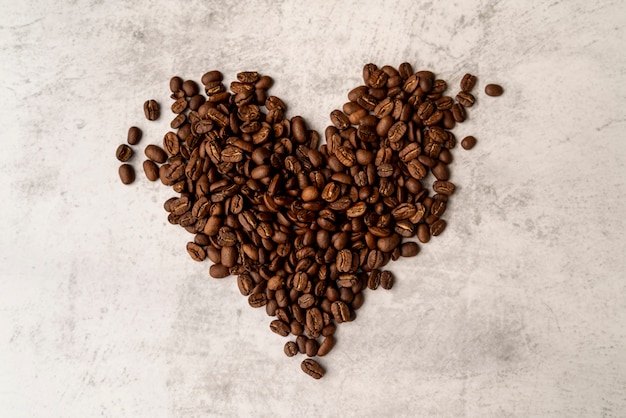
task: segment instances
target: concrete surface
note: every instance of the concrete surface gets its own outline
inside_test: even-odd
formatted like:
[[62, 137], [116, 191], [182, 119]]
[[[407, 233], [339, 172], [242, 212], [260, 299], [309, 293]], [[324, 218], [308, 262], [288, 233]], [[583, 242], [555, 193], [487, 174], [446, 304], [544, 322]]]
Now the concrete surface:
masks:
[[[194, 417], [217, 416], [626, 417], [626, 139], [626, 54], [626, 4], [622, 1], [350, 1], [309, 2], [283, 1], [20, 1], [3, 0], [0, 21], [0, 164], [3, 213], [0, 219], [0, 411], [1, 417]], [[320, 132], [327, 126], [329, 112], [344, 103], [347, 91], [358, 83], [363, 63], [398, 64], [404, 61], [432, 70], [455, 85], [467, 70], [479, 76], [479, 90], [488, 82], [501, 82], [507, 93], [496, 100], [481, 94], [468, 122], [456, 130], [458, 138], [473, 133], [480, 142], [471, 153], [458, 149], [452, 175], [460, 190], [447, 214], [449, 227], [441, 237], [422, 247], [420, 256], [391, 265], [399, 280], [393, 290], [369, 294], [356, 322], [339, 327], [337, 347], [323, 362], [329, 373], [316, 382], [299, 371], [299, 358], [286, 358], [282, 352], [283, 339], [270, 332], [265, 312], [249, 308], [233, 280], [214, 281], [208, 277], [208, 263], [196, 264], [185, 254], [186, 233], [167, 224], [161, 203], [171, 195], [164, 187], [141, 179], [129, 188], [119, 183], [114, 152], [132, 123], [144, 129], [143, 145], [160, 142], [169, 120], [149, 123], [143, 118], [142, 101], [152, 97], [167, 104], [168, 79], [174, 74], [197, 79], [208, 69], [221, 69], [230, 81], [237, 71], [255, 69], [277, 79], [272, 92], [287, 101], [291, 115], [301, 114]]]

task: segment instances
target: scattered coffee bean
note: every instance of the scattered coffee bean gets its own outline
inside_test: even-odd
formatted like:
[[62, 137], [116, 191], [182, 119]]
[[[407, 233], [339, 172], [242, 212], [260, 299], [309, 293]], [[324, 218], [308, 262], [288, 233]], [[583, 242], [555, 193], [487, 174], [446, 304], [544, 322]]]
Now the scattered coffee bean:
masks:
[[129, 145], [137, 145], [140, 141], [142, 137], [142, 132], [138, 127], [134, 126], [133, 126], [129, 128], [127, 137], [127, 141]]
[[473, 136], [467, 136], [461, 141], [461, 145], [465, 150], [469, 150], [473, 148], [476, 145], [477, 141], [475, 137]]
[[301, 362], [301, 367], [304, 372], [315, 379], [319, 379], [324, 376], [324, 370], [319, 363], [312, 359], [306, 359]]
[[146, 156], [151, 160], [157, 163], [161, 164], [167, 162], [167, 155], [163, 149], [155, 145], [151, 144], [146, 147], [144, 152]]
[[135, 179], [135, 172], [132, 166], [128, 164], [122, 164], [119, 168], [119, 176], [122, 182], [122, 183], [127, 185], [133, 183]]
[[155, 181], [159, 179], [159, 170], [158, 166], [152, 161], [150, 160], [145, 160], [143, 163], [143, 169], [147, 179], [151, 181]]
[[473, 75], [468, 73], [463, 76], [463, 77], [460, 83], [460, 87], [463, 92], [470, 92], [474, 87], [476, 83], [477, 78]]
[[485, 86], [485, 93], [490, 96], [499, 96], [503, 94], [503, 89], [500, 85], [496, 84], [489, 84]]
[[119, 161], [124, 162], [126, 162], [132, 157], [133, 153], [132, 148], [125, 144], [120, 144], [116, 151], [116, 157]]
[[148, 120], [152, 121], [157, 120], [160, 114], [160, 109], [158, 103], [154, 100], [149, 100], [144, 103], [144, 110], [145, 116]]

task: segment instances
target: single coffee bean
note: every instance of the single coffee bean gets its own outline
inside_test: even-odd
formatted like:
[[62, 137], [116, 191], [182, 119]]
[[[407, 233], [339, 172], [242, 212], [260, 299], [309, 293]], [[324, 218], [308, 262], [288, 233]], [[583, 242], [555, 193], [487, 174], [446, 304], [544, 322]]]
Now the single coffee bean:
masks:
[[465, 150], [469, 150], [473, 148], [476, 145], [477, 141], [475, 137], [471, 136], [467, 136], [461, 141], [461, 145]]
[[307, 356], [309, 357], [313, 357], [317, 355], [318, 353], [319, 348], [319, 344], [316, 339], [308, 339], [305, 345], [305, 351]]
[[171, 93], [175, 93], [181, 90], [182, 88], [183, 83], [183, 79], [177, 76], [175, 76], [170, 79], [169, 87], [170, 86]]
[[163, 149], [156, 145], [151, 144], [146, 147], [144, 152], [146, 156], [151, 160], [161, 164], [166, 162], [167, 158], [167, 155]]
[[185, 93], [186, 96], [191, 97], [197, 95], [199, 92], [199, 87], [197, 83], [195, 81], [191, 80], [187, 80], [183, 82], [182, 88]]
[[489, 84], [485, 86], [485, 92], [487, 95], [496, 97], [502, 95], [503, 93], [503, 89], [500, 85], [496, 84]]
[[212, 82], [220, 82], [223, 80], [223, 76], [221, 72], [216, 70], [212, 70], [204, 74], [201, 78], [201, 80], [202, 84], [206, 86], [208, 84]]
[[147, 179], [151, 181], [155, 181], [159, 179], [159, 170], [158, 166], [152, 161], [150, 160], [145, 160], [143, 163], [143, 169]]
[[463, 76], [463, 77], [460, 83], [460, 87], [462, 91], [466, 92], [470, 92], [474, 87], [476, 83], [477, 78], [473, 75], [468, 73]]
[[290, 341], [284, 344], [284, 352], [288, 357], [292, 357], [298, 354], [298, 348], [297, 344], [293, 341]]
[[445, 220], [439, 219], [434, 222], [430, 227], [430, 234], [433, 236], [437, 236], [441, 234], [445, 229], [446, 225], [447, 225]]
[[453, 117], [455, 121], [460, 123], [466, 120], [466, 112], [464, 106], [459, 103], [455, 103], [452, 107], [451, 112], [452, 110]]
[[133, 154], [133, 150], [129, 146], [125, 144], [120, 144], [116, 151], [116, 157], [119, 161], [124, 162], [128, 161], [132, 156]]
[[430, 233], [428, 225], [424, 223], [422, 223], [418, 225], [417, 232], [417, 236], [418, 240], [422, 243], [427, 243], [430, 239]]
[[315, 379], [319, 379], [324, 376], [325, 371], [324, 370], [319, 363], [312, 359], [304, 359], [301, 364], [301, 369], [307, 374]]
[[273, 320], [270, 324], [270, 329], [275, 333], [284, 337], [288, 336], [290, 332], [290, 328], [289, 325], [284, 322], [280, 320]]
[[122, 182], [122, 183], [127, 185], [132, 183], [135, 179], [135, 172], [132, 166], [128, 164], [122, 164], [119, 168], [119, 176]]
[[144, 104], [144, 113], [146, 118], [151, 121], [157, 120], [160, 114], [160, 109], [158, 103], [154, 100], [147, 100]]
[[335, 338], [331, 335], [327, 335], [321, 343], [317, 352], [317, 355], [321, 357], [326, 355], [331, 351], [335, 344]]
[[213, 264], [209, 269], [209, 273], [212, 277], [217, 279], [224, 278], [230, 275], [230, 273], [229, 269], [225, 266], [221, 264]]
[[472, 107], [475, 101], [475, 98], [471, 93], [463, 91], [462, 91], [457, 94], [456, 98], [457, 102], [458, 102], [465, 107]]
[[406, 242], [401, 245], [401, 256], [404, 257], [412, 257], [417, 255], [419, 251], [419, 247], [417, 243], [413, 242]]
[[203, 261], [206, 257], [206, 253], [202, 247], [192, 242], [188, 242], [190, 243], [187, 243], [187, 251], [192, 259], [199, 262]]
[[129, 145], [137, 145], [140, 141], [142, 137], [142, 132], [138, 127], [134, 126], [133, 126], [129, 128], [127, 137], [127, 141]]
[[393, 274], [389, 271], [386, 270], [381, 272], [380, 277], [380, 286], [385, 289], [388, 290], [392, 288], [394, 283], [394, 278]]
[[379, 250], [385, 253], [391, 252], [395, 248], [400, 244], [402, 238], [396, 234], [389, 235], [391, 236], [380, 238], [377, 242], [377, 246]]

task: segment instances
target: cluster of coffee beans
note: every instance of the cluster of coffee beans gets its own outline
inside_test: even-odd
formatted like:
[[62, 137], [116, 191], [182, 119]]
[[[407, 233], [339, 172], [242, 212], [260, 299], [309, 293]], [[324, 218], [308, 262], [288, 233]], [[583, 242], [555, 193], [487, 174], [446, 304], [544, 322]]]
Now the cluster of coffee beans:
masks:
[[[418, 255], [419, 247], [413, 236], [423, 244], [444, 231], [447, 222], [442, 218], [455, 188], [448, 169], [457, 140], [450, 130], [466, 118], [466, 109], [476, 102], [471, 91], [477, 78], [467, 73], [455, 98], [445, 94], [448, 84], [429, 71], [416, 71], [406, 62], [398, 68], [368, 64], [363, 69], [363, 84], [351, 90], [344, 106], [329, 113], [332, 124], [325, 129], [325, 143], [320, 145], [320, 137], [300, 116], [286, 117], [286, 102], [268, 93], [273, 80], [254, 71], [238, 72], [237, 79], [226, 86], [220, 71], [209, 71], [201, 77], [202, 88], [194, 81], [173, 77], [170, 82], [173, 118], [161, 146], [147, 145], [143, 167], [147, 178], [171, 187], [177, 194], [164, 203], [170, 223], [179, 225], [195, 236], [185, 247], [194, 261], [211, 260], [209, 274], [217, 279], [236, 275], [238, 288], [251, 307], [264, 308], [271, 318], [270, 329], [283, 337], [296, 336], [283, 346], [286, 356], [307, 355], [300, 368], [316, 380], [324, 376], [324, 368], [311, 357], [324, 356], [334, 347], [337, 324], [353, 321], [364, 300], [364, 290], [390, 289], [395, 281], [391, 272], [383, 269], [391, 260]], [[159, 118], [159, 105], [152, 99], [143, 104], [148, 120]], [[118, 160], [126, 162], [133, 150], [123, 143], [117, 150]], [[127, 163], [120, 168], [120, 177], [126, 185], [134, 180], [134, 170], [130, 176]], [[140, 131], [131, 127], [128, 142], [136, 145]], [[461, 145], [468, 150], [476, 144], [475, 137], [466, 137]], [[434, 178], [432, 185], [425, 182], [430, 172]]]

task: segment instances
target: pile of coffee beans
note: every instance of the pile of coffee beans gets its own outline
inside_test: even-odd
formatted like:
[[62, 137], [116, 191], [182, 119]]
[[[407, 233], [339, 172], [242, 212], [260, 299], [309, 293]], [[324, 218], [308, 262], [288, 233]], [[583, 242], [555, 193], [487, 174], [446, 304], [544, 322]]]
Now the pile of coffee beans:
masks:
[[[363, 83], [349, 92], [346, 104], [330, 113], [331, 124], [324, 131], [324, 144], [316, 131], [309, 129], [301, 116], [288, 117], [285, 101], [269, 93], [273, 79], [253, 71], [240, 72], [227, 87], [220, 71], [209, 71], [201, 77], [201, 84], [174, 76], [170, 82], [173, 118], [160, 146], [151, 144], [145, 147], [143, 169], [150, 182], [158, 179], [177, 194], [164, 203], [170, 223], [181, 226], [194, 236], [185, 246], [190, 257], [197, 261], [211, 260], [210, 275], [216, 279], [236, 275], [238, 289], [252, 307], [263, 308], [272, 319], [268, 327], [279, 336], [295, 336], [283, 346], [288, 357], [303, 353], [307, 358], [300, 364], [303, 371], [317, 380], [326, 373], [314, 357], [326, 356], [334, 346], [336, 325], [354, 320], [368, 290], [392, 289], [395, 276], [384, 268], [390, 261], [419, 254], [419, 245], [442, 233], [447, 226], [443, 216], [455, 190], [449, 168], [457, 141], [451, 129], [467, 117], [467, 108], [474, 106], [476, 77], [466, 73], [455, 96], [445, 95], [449, 85], [429, 70], [414, 71], [408, 62], [397, 67], [368, 64], [363, 67]], [[115, 155], [123, 163], [118, 174], [125, 185], [133, 182], [135, 174], [128, 161], [134, 152], [126, 143], [119, 146]], [[143, 106], [147, 120], [156, 120], [161, 113], [157, 101], [148, 99]], [[128, 132], [128, 145], [138, 145], [142, 132], [134, 126]], [[470, 135], [460, 142], [468, 150], [476, 145], [476, 139]], [[489, 84], [488, 95], [502, 95], [502, 87]], [[432, 183], [425, 182], [432, 175]]]

